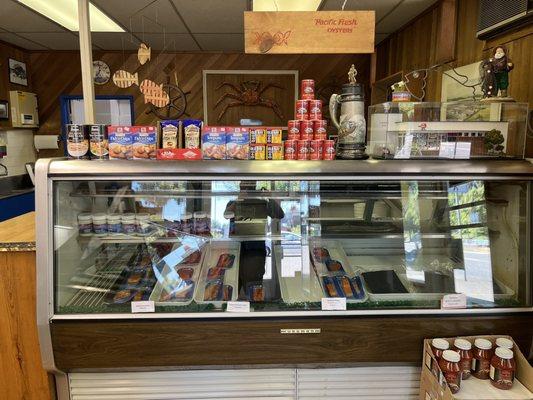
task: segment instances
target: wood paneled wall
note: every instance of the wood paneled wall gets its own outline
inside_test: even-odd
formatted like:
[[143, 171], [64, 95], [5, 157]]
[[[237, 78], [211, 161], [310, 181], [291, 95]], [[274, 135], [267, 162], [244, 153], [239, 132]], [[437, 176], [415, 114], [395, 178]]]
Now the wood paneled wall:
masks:
[[[10, 44], [0, 41], [0, 100], [5, 100], [9, 101], [9, 91], [12, 90], [32, 91], [32, 83], [31, 76], [28, 76], [28, 86], [25, 86], [9, 83], [9, 58], [16, 59], [14, 60], [25, 62], [27, 65], [28, 74], [31, 74], [31, 69], [29, 64], [30, 60], [30, 56], [27, 51]], [[0, 128], [7, 128], [11, 126], [11, 120], [0, 120]]]

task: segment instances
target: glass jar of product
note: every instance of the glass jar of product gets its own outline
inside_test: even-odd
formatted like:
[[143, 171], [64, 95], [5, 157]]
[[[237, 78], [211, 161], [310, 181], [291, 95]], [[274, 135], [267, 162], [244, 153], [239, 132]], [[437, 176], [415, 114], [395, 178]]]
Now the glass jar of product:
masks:
[[187, 233], [192, 233], [192, 228], [193, 230], [192, 223], [192, 213], [188, 212], [186, 212], [181, 216], [180, 223], [180, 227], [182, 232]]
[[468, 340], [464, 339], [456, 339], [454, 342], [454, 346], [455, 350], [460, 356], [459, 366], [460, 366], [462, 376], [462, 380], [466, 380], [466, 379], [470, 378], [471, 374], [473, 354], [472, 349], [472, 344]]
[[93, 234], [93, 230], [92, 215], [89, 213], [83, 213], [78, 215], [77, 220], [78, 218], [78, 226], [79, 236], [90, 236]]
[[442, 356], [442, 357], [439, 361], [439, 366], [450, 389], [452, 393], [456, 393], [460, 390], [461, 382], [461, 369], [459, 365], [460, 357], [459, 353], [452, 350], [444, 350]]
[[111, 235], [118, 235], [122, 233], [121, 216], [120, 214], [108, 214], [107, 217], [107, 226], [108, 234]]
[[507, 390], [511, 389], [513, 385], [516, 368], [513, 351], [502, 347], [497, 347], [495, 353], [491, 360], [489, 377], [492, 385], [497, 388], [503, 390]]
[[132, 213], [127, 213], [122, 215], [121, 219], [122, 229], [122, 233], [123, 233], [127, 235], [134, 235], [136, 234], [136, 230], [135, 215]]
[[489, 379], [490, 365], [491, 359], [493, 355], [492, 344], [489, 340], [480, 338], [476, 338], [474, 344], [472, 366], [472, 375], [479, 379], [485, 380]]
[[107, 227], [107, 215], [103, 213], [97, 213], [92, 215], [93, 231], [95, 236], [106, 236], [108, 232]]
[[433, 351], [433, 353], [437, 361], [436, 363], [432, 363], [431, 368], [432, 372], [437, 379], [439, 376], [439, 372], [438, 363], [444, 351], [449, 349], [449, 343], [447, 340], [439, 338], [434, 338], [431, 343], [431, 347]]
[[136, 232], [138, 236], [144, 236], [148, 235], [150, 226], [149, 224], [150, 218], [150, 214], [146, 213], [140, 213], [135, 215], [135, 218]]
[[496, 339], [496, 346], [499, 347], [511, 350], [513, 349], [513, 341], [509, 339], [501, 337]]
[[207, 216], [205, 212], [201, 211], [198, 211], [193, 213], [193, 233], [197, 235], [204, 235], [209, 232], [208, 231], [208, 225]]

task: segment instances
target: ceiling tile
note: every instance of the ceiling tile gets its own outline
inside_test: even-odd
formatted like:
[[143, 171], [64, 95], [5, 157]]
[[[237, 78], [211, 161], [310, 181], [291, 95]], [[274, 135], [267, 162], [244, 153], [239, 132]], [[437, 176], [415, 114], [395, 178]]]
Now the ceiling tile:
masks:
[[164, 31], [168, 33], [187, 33], [186, 28], [176, 13], [170, 1], [169, 0], [93, 0], [92, 2], [112, 18], [124, 26], [127, 31], [153, 33], [160, 33]]
[[54, 23], [37, 13], [32, 11], [13, 0], [0, 0], [0, 28], [12, 32], [64, 32], [65, 30], [59, 25]]
[[377, 22], [376, 31], [380, 33], [391, 33], [402, 27], [404, 25], [420, 14], [436, 2], [438, 0], [403, 0], [403, 2], [391, 13], [381, 20]]
[[79, 38], [75, 35], [71, 33], [67, 32], [61, 33], [21, 33], [20, 35], [26, 38], [41, 44], [50, 48], [54, 50], [74, 50], [79, 49]]
[[134, 36], [132, 39], [132, 35], [128, 33], [104, 32], [93, 32], [91, 35], [93, 47], [97, 46], [104, 50], [134, 50], [138, 49], [140, 43]]
[[183, 0], [172, 0], [175, 5], [177, 10], [181, 14], [192, 33], [241, 33], [245, 30], [243, 26], [244, 14], [247, 9], [247, 0]]
[[240, 33], [236, 34], [194, 34], [194, 36], [204, 51], [217, 51], [236, 52], [240, 52], [244, 51], [244, 39], [243, 34]]
[[28, 50], [46, 50], [46, 47], [39, 45], [28, 40], [13, 33], [4, 32], [0, 32], [0, 40], [10, 43]]
[[[372, 10], [376, 11], [376, 21], [378, 21], [385, 15], [393, 9], [401, 0], [378, 0], [380, 1], [372, 0], [347, 0], [345, 8], [346, 11], [366, 10]], [[330, 11], [341, 10], [344, 0], [326, 0], [321, 10], [326, 11]]]
[[164, 49], [169, 52], [176, 51], [198, 51], [200, 50], [190, 34], [156, 34], [148, 33], [143, 36], [146, 42], [152, 49], [152, 57], [156, 57], [158, 53], [153, 50], [158, 50], [160, 51]]

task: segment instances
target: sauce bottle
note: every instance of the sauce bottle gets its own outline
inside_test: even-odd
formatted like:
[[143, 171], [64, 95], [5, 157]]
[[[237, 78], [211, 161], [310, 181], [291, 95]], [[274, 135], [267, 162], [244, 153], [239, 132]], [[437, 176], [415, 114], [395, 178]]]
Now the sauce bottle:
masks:
[[455, 351], [451, 350], [444, 350], [442, 357], [439, 361], [439, 366], [450, 389], [453, 394], [457, 393], [460, 389], [462, 376], [460, 367], [459, 362], [461, 358], [459, 354]]
[[436, 363], [432, 363], [431, 368], [431, 370], [435, 377], [439, 378], [439, 372], [438, 363], [444, 351], [449, 349], [449, 344], [447, 340], [439, 338], [436, 338], [432, 340], [431, 345], [432, 350], [437, 361]]
[[516, 368], [513, 352], [510, 350], [499, 346], [495, 351], [495, 355], [492, 357], [490, 365], [490, 380], [492, 385], [497, 388], [503, 390], [507, 390], [511, 389], [513, 385]]
[[460, 366], [462, 376], [462, 380], [466, 380], [466, 379], [470, 378], [471, 374], [473, 355], [471, 343], [465, 339], [456, 339], [454, 342], [454, 347], [457, 352], [460, 356], [459, 366]]
[[476, 338], [474, 344], [473, 356], [472, 369], [472, 375], [479, 379], [485, 380], [489, 379], [490, 365], [491, 359], [493, 355], [492, 344], [489, 340], [480, 338]]

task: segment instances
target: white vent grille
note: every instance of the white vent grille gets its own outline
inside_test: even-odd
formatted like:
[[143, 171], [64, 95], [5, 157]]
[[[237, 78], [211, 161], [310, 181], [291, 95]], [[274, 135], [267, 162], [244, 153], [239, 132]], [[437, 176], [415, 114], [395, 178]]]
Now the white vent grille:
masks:
[[234, 400], [302, 400], [321, 399], [396, 400], [408, 400], [417, 399], [420, 369], [408, 366], [397, 366], [393, 367], [371, 367], [316, 369], [254, 369], [145, 372], [103, 373], [69, 373], [71, 400], [211, 400], [215, 399]]

